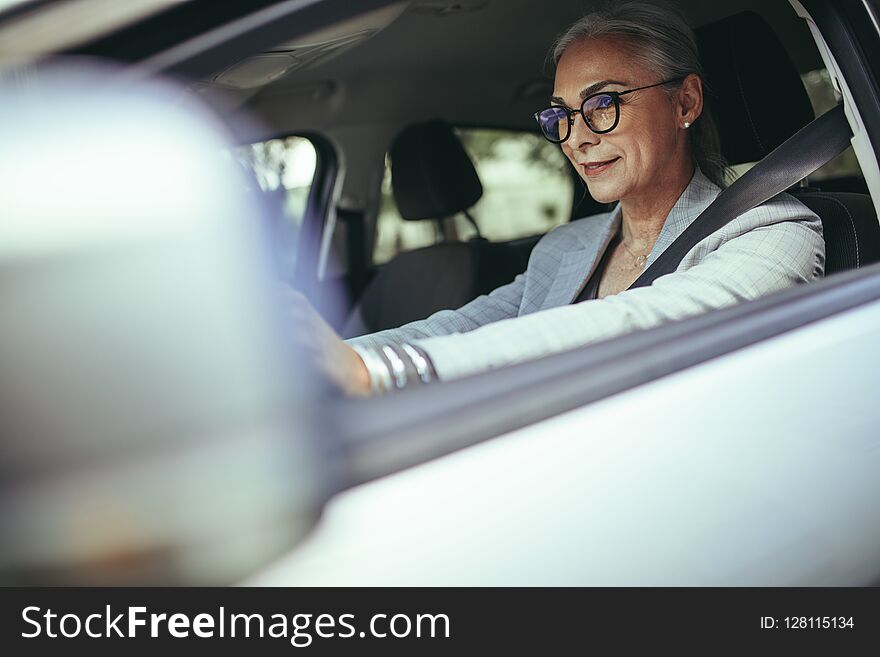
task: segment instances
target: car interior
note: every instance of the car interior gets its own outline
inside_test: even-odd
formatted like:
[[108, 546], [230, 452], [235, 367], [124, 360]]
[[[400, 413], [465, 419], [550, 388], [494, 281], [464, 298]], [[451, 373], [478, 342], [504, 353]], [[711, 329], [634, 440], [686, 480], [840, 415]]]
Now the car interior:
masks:
[[[110, 25], [97, 25], [108, 33], [77, 35], [84, 43], [68, 47], [68, 54], [127, 59], [143, 71], [177, 74], [227, 122], [241, 146], [237, 154], [271, 202], [282, 207], [275, 230], [280, 261], [288, 263], [285, 278], [304, 292], [344, 338], [396, 326], [446, 308], [454, 308], [509, 281], [526, 266], [531, 248], [551, 227], [611, 209], [595, 202], [556, 146], [542, 141], [532, 115], [547, 104], [554, 83], [549, 48], [562, 30], [583, 14], [589, 5], [581, 0], [560, 0], [547, 7], [527, 0], [377, 0], [341, 9], [327, 2], [311, 11], [293, 12], [272, 0], [227, 3], [208, 16], [197, 1], [170, 7], [158, 0]], [[684, 0], [675, 3], [694, 28], [705, 71], [706, 101], [714, 114], [731, 181], [816, 117], [840, 102], [840, 83], [828, 69], [807, 24], [788, 1], [727, 0], [710, 4]], [[822, 218], [827, 242], [827, 274], [874, 263], [880, 255], [876, 214], [857, 159], [851, 150], [801, 181], [792, 191]], [[51, 31], [23, 20], [5, 20], [4, 48], [21, 47], [24, 38], [36, 52]]]
[[[313, 195], [302, 218], [303, 229], [299, 259], [318, 265], [310, 286], [310, 272], [299, 268], [300, 284], [345, 338], [396, 326], [446, 308], [454, 308], [509, 281], [525, 268], [530, 250], [543, 233], [535, 230], [503, 240], [483, 236], [480, 223], [506, 221], [480, 210], [484, 187], [460, 131], [475, 128], [503, 130], [512, 135], [536, 135], [533, 113], [545, 104], [552, 91], [552, 69], [546, 53], [557, 34], [583, 12], [585, 3], [563, 0], [548, 7], [526, 0], [490, 1], [418, 0], [387, 5], [306, 36], [261, 51], [198, 81], [194, 87], [229, 119], [243, 114], [258, 119], [241, 138], [250, 144], [295, 134], [311, 140], [320, 154], [315, 167], [334, 179], [333, 192], [323, 198]], [[787, 2], [679, 3], [695, 29], [707, 79], [707, 98], [719, 127], [723, 155], [736, 171], [760, 160], [817, 115], [816, 101], [809, 97], [804, 79], [823, 70], [823, 62], [805, 24]], [[793, 192], [822, 218], [826, 237], [828, 275], [880, 260], [880, 229], [866, 183], [851, 152], [799, 184]], [[435, 243], [398, 250], [387, 262], [375, 263], [375, 244], [381, 239], [382, 181], [390, 175], [391, 198], [402, 221], [428, 230]], [[563, 221], [578, 220], [607, 209], [593, 201], [570, 172], [571, 202]], [[330, 297], [347, 299], [341, 307], [322, 303]], [[826, 96], [833, 93], [825, 76]]]
[[[129, 77], [174, 76], [223, 121], [228, 152], [246, 174], [242, 179], [257, 199], [254, 223], [265, 220], [283, 278], [306, 295], [343, 338], [389, 328], [462, 304], [509, 281], [525, 269], [532, 248], [552, 227], [609, 210], [592, 199], [557, 147], [541, 138], [533, 117], [552, 96], [553, 72], [548, 53], [555, 38], [591, 5], [583, 0], [426, 0], [296, 3], [269, 0], [144, 1], [138, 13], [121, 8], [109, 23], [67, 29], [61, 3], [44, 3], [38, 24], [19, 6], [0, 12], [0, 54], [13, 47], [122, 61]], [[586, 406], [877, 300], [875, 278], [880, 254], [877, 202], [880, 179], [876, 156], [866, 135], [877, 134], [880, 103], [870, 62], [880, 61], [880, 53], [859, 53], [851, 38], [862, 26], [843, 24], [855, 2], [829, 18], [833, 4], [820, 1], [682, 0], [676, 2], [694, 28], [706, 73], [706, 102], [713, 111], [732, 181], [747, 176], [818, 117], [838, 113], [844, 97], [849, 125], [864, 127], [847, 150], [787, 190], [820, 216], [826, 239], [826, 279], [750, 302], [589, 346], [438, 385], [415, 388], [369, 401], [333, 398], [308, 410], [321, 416], [312, 425], [296, 417], [304, 441], [303, 486], [314, 484], [314, 500], [300, 492], [303, 536], [315, 521], [325, 500], [345, 490]], [[235, 272], [190, 282], [188, 261], [170, 273], [164, 260], [155, 260], [155, 316], [176, 323], [167, 309], [176, 276], [187, 283], [230, 287], [240, 305], [215, 294], [217, 327], [245, 323], [257, 293], [235, 284]], [[797, 11], [802, 6], [824, 21], [823, 38], [835, 40], [832, 58], [819, 47]], [[168, 394], [189, 409], [190, 398], [175, 371], [198, 370], [184, 354], [176, 358]], [[242, 377], [232, 368], [209, 383], [235, 381], [248, 393], [269, 379], [255, 367]], [[283, 456], [257, 467], [255, 481], [290, 480]], [[236, 355], [242, 343], [265, 349], [269, 343], [244, 330], [242, 341], [216, 346], [217, 353]], [[226, 474], [241, 457], [237, 451], [217, 465], [216, 491], [231, 491]], [[282, 403], [274, 441], [287, 450], [288, 410]], [[90, 316], [100, 323], [123, 314], [115, 304]], [[273, 350], [259, 361], [284, 370]], [[65, 38], [55, 44], [49, 36], [52, 19]], [[206, 205], [227, 205], [226, 188]], [[290, 545], [290, 536], [279, 538], [273, 550]], [[241, 454], [251, 454], [250, 443], [240, 441]], [[137, 307], [124, 289], [119, 296]]]
[[[239, 128], [239, 142], [254, 145], [292, 136], [309, 139], [315, 152], [315, 179], [301, 218], [293, 280], [343, 338], [395, 326], [443, 308], [454, 308], [523, 271], [531, 249], [549, 228], [528, 224], [516, 234], [492, 232], [514, 218], [489, 207], [490, 196], [507, 195], [531, 214], [540, 214], [528, 197], [545, 191], [521, 180], [493, 192], [492, 170], [480, 164], [475, 130], [492, 130], [541, 143], [532, 114], [546, 104], [554, 83], [548, 52], [557, 34], [585, 12], [585, 2], [565, 0], [547, 6], [525, 0], [420, 0], [389, 4], [241, 58], [223, 68], [205, 65], [194, 87], [235, 126], [239, 116], [256, 117]], [[364, 481], [584, 403], [737, 347], [737, 340], [717, 333], [718, 346], [702, 355], [682, 337], [681, 354], [672, 343], [678, 329], [666, 327], [650, 336], [631, 336], [584, 351], [582, 358], [569, 353], [474, 378], [481, 379], [385, 399], [370, 410], [357, 406], [351, 416], [352, 436], [343, 438], [351, 482]], [[687, 0], [677, 3], [694, 28], [707, 76], [707, 100], [718, 124], [722, 150], [736, 178], [817, 117], [839, 104], [841, 81], [834, 79], [807, 26], [788, 1], [702, 3]], [[875, 205], [852, 148], [789, 189], [822, 218], [826, 241], [828, 278], [880, 261], [880, 236]], [[557, 222], [578, 221], [608, 209], [591, 199], [555, 146], [543, 142], [540, 158], [555, 174], [552, 190]], [[390, 205], [400, 226], [395, 247], [378, 258]], [[692, 320], [709, 332], [740, 310]], [[516, 383], [527, 379], [542, 390], [541, 402], [522, 397]], [[428, 238], [411, 246], [400, 238], [412, 227]], [[638, 363], [621, 368], [623, 355], [639, 352]], [[750, 328], [752, 338], [773, 332], [769, 327]], [[447, 426], [452, 413], [460, 420], [454, 429]], [[664, 364], [646, 366], [656, 355]]]
[[[177, 75], [224, 120], [239, 146], [235, 154], [274, 213], [271, 229], [286, 281], [301, 289], [343, 338], [396, 326], [446, 308], [454, 308], [509, 281], [526, 266], [532, 246], [556, 224], [581, 220], [610, 208], [595, 202], [555, 145], [541, 139], [532, 115], [547, 103], [554, 84], [549, 48], [561, 31], [583, 14], [589, 3], [561, 0], [547, 7], [527, 0], [371, 0], [354, 8], [331, 2], [297, 12], [272, 0], [228, 3], [207, 15], [201, 2], [154, 4], [155, 15], [137, 15], [67, 48], [66, 55], [107, 57], [132, 63], [139, 73]], [[796, 10], [798, 3], [725, 0], [710, 4], [684, 0], [676, 3], [694, 28], [706, 74], [706, 100], [718, 124], [722, 152], [735, 179], [810, 122], [840, 103], [842, 85]], [[789, 189], [823, 219], [829, 275], [869, 265], [880, 259], [880, 237], [875, 206], [856, 154], [851, 148]], [[15, 6], [4, 14], [0, 43], [13, 45], [29, 34], [35, 53], [41, 46], [27, 15], [16, 21]], [[875, 177], [876, 159], [863, 153], [869, 175]], [[806, 2], [816, 11], [824, 11], [824, 2]]]

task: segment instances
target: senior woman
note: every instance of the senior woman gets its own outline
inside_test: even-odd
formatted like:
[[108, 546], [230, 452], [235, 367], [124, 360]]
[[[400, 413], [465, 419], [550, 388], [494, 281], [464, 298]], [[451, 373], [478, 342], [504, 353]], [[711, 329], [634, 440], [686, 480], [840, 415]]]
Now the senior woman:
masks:
[[455, 310], [445, 310], [402, 327], [343, 342], [309, 309], [310, 332], [321, 368], [343, 389], [354, 394], [376, 393], [438, 379], [450, 379], [563, 350], [747, 300], [823, 276], [824, 246], [819, 218], [794, 198], [784, 193], [747, 212], [696, 245], [673, 273], [658, 278], [650, 287], [628, 289], [646, 267], [716, 198], [724, 184], [725, 169], [717, 151], [717, 133], [703, 103], [703, 80], [693, 33], [680, 15], [670, 9], [642, 2], [621, 2], [595, 10], [567, 29], [554, 46], [555, 85], [550, 107], [535, 115], [545, 137], [558, 144], [599, 203], [619, 202], [613, 211], [558, 227], [543, 237], [534, 249], [525, 272], [514, 281]]

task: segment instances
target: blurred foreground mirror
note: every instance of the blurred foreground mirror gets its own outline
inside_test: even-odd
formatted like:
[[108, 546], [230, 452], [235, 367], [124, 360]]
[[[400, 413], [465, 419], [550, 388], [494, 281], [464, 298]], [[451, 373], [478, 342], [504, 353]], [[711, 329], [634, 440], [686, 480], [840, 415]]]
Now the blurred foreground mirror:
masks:
[[326, 495], [307, 390], [297, 389], [298, 367], [275, 303], [271, 268], [260, 228], [260, 204], [245, 193], [245, 179], [228, 156], [223, 129], [210, 113], [167, 82], [114, 83], [107, 66], [66, 65], [7, 76], [0, 84], [0, 284], [0, 579], [5, 584], [219, 584], [231, 582], [293, 546], [313, 525]]

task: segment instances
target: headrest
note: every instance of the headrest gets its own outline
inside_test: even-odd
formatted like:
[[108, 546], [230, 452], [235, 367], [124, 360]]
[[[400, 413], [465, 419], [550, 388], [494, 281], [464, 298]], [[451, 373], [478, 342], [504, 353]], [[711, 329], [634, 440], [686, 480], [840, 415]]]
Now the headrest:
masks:
[[708, 86], [706, 97], [718, 124], [722, 152], [730, 164], [758, 161], [815, 117], [814, 113], [799, 73], [773, 31], [763, 18], [752, 12], [742, 12], [694, 30]]
[[448, 124], [439, 119], [425, 123], [410, 125], [395, 138], [390, 151], [393, 194], [400, 214], [405, 220], [437, 219], [453, 215], [470, 208], [481, 198], [483, 189], [474, 166], [458, 138]]

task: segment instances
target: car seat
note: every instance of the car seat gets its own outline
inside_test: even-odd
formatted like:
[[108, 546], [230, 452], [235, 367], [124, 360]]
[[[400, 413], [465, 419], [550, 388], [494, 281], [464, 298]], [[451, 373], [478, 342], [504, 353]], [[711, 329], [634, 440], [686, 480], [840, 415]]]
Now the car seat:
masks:
[[[711, 107], [719, 129], [722, 152], [730, 165], [758, 161], [814, 118], [814, 112], [799, 73], [772, 29], [760, 16], [752, 12], [741, 12], [696, 30], [698, 46], [706, 74], [706, 102]], [[826, 191], [805, 182], [804, 186], [790, 191], [821, 218], [826, 242], [826, 275], [880, 261], [880, 225], [870, 196], [863, 193]]]
[[[351, 337], [397, 326], [426, 317], [439, 310], [457, 308], [475, 298], [511, 281], [527, 267], [527, 257], [518, 251], [482, 239], [479, 235], [468, 242], [448, 241], [399, 254], [381, 268], [365, 289], [343, 328], [343, 337]], [[468, 211], [481, 198], [483, 190], [476, 169], [451, 127], [440, 119], [408, 126], [394, 139], [390, 152], [393, 195], [402, 219], [409, 221], [441, 221], [463, 212], [476, 228], [476, 223]]]

